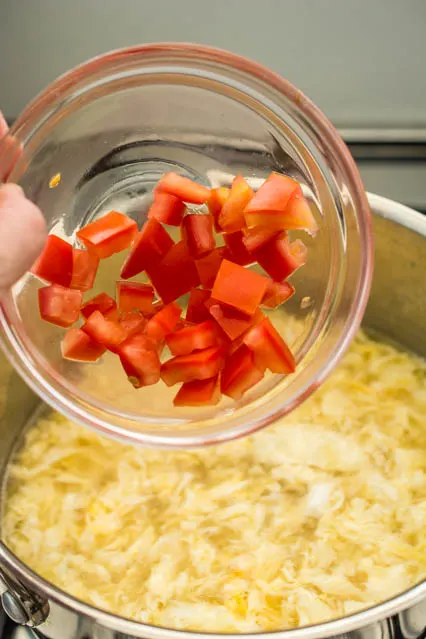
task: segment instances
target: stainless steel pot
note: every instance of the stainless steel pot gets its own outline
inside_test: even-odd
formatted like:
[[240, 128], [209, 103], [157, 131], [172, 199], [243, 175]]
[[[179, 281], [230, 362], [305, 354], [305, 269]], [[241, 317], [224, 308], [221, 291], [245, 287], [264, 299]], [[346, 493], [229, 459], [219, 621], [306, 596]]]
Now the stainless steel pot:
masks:
[[[365, 325], [380, 332], [408, 349], [426, 357], [426, 218], [406, 207], [375, 195], [370, 195], [369, 199], [374, 214], [376, 254], [375, 276], [369, 304], [365, 318]], [[80, 602], [46, 582], [17, 559], [4, 545], [0, 543], [0, 592], [5, 610], [17, 623], [36, 628], [29, 636], [53, 639], [183, 639], [190, 635], [201, 638], [207, 635], [175, 631], [138, 624], [98, 610]], [[372, 638], [402, 636], [411, 639], [419, 638], [426, 626], [426, 581], [396, 597], [370, 609], [335, 621], [299, 629], [271, 633], [275, 639], [312, 639], [335, 636]], [[0, 363], [0, 388], [4, 390], [0, 407], [1, 469], [4, 473], [14, 443], [41, 403], [3, 359]], [[221, 635], [208, 635], [213, 638], [223, 639]]]

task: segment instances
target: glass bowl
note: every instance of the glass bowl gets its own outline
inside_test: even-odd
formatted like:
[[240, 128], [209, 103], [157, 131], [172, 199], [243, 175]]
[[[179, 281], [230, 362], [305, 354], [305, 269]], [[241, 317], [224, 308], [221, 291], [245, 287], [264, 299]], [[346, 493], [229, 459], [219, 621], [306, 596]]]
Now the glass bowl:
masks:
[[[359, 174], [346, 146], [324, 115], [296, 87], [264, 67], [232, 53], [195, 45], [167, 43], [135, 47], [106, 54], [77, 67], [54, 82], [25, 109], [0, 144], [0, 180], [17, 182], [44, 213], [50, 231], [73, 243], [79, 227], [115, 208], [142, 224], [149, 208], [152, 189], [163, 173], [172, 170], [212, 187], [229, 186], [235, 174], [242, 173], [255, 189], [271, 171], [288, 174], [300, 181], [319, 225], [317, 237], [294, 233], [308, 246], [308, 263], [291, 277], [297, 293], [283, 306], [271, 312], [271, 319], [294, 351], [299, 366], [293, 376], [268, 375], [238, 403], [225, 397], [218, 406], [190, 409], [172, 407], [177, 387], [168, 388], [162, 383], [136, 391], [130, 386], [115, 356], [107, 353], [99, 364], [87, 365], [62, 360], [59, 344], [64, 331], [39, 319], [36, 290], [43, 284], [31, 275], [24, 276], [3, 301], [0, 314], [2, 347], [17, 370], [41, 398], [69, 417], [110, 436], [149, 446], [192, 446], [212, 444], [255, 432], [293, 409], [317, 388], [337, 363], [358, 328], [368, 296], [372, 271], [372, 237], [368, 204]], [[86, 298], [103, 290], [113, 294], [123, 254], [105, 260], [95, 288]]]

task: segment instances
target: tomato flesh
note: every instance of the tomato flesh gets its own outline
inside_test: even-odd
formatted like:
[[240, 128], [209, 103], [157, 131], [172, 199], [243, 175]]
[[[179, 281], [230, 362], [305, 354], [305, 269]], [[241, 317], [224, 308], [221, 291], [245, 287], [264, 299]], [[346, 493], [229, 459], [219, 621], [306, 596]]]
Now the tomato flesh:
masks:
[[298, 186], [295, 192], [290, 199], [285, 211], [286, 217], [285, 225], [282, 227], [288, 229], [303, 229], [307, 231], [312, 235], [315, 235], [318, 229], [318, 226], [307, 201], [304, 196], [301, 188]]
[[161, 377], [168, 387], [180, 382], [187, 382], [195, 380], [202, 380], [211, 378], [217, 375], [223, 366], [224, 362], [224, 352], [222, 347], [211, 347], [204, 350], [194, 352], [188, 355], [177, 356], [163, 363], [161, 370]]
[[70, 288], [77, 289], [84, 291], [90, 290], [93, 287], [99, 264], [99, 258], [85, 250], [74, 248], [72, 250], [73, 265], [72, 268], [72, 274], [70, 284]]
[[162, 301], [166, 304], [175, 300], [188, 292], [193, 287], [199, 286], [199, 276], [193, 259], [190, 255], [187, 246], [183, 240], [173, 246], [160, 263], [147, 269], [148, 276]]
[[166, 336], [166, 342], [172, 354], [176, 356], [189, 354], [196, 350], [201, 350], [217, 344], [217, 333], [213, 320], [208, 320], [193, 326], [185, 327]]
[[210, 189], [176, 173], [171, 172], [164, 175], [159, 182], [157, 188], [160, 191], [168, 193], [176, 197], [180, 200], [184, 202], [196, 204], [204, 204], [209, 199], [210, 193]]
[[219, 216], [223, 206], [230, 194], [230, 189], [226, 187], [220, 187], [218, 188], [212, 189], [208, 200], [207, 201], [207, 205], [210, 213], [213, 215], [215, 228], [217, 232], [221, 232], [221, 228], [219, 222]]
[[188, 214], [183, 218], [182, 227], [182, 236], [187, 245], [189, 252], [194, 259], [198, 259], [210, 252], [215, 248], [215, 241], [213, 233], [213, 216], [209, 214]]
[[227, 359], [221, 375], [221, 389], [222, 393], [236, 400], [240, 400], [247, 391], [263, 379], [265, 370], [261, 370], [255, 363], [253, 353], [243, 344], [231, 355]]
[[125, 331], [127, 336], [133, 335], [137, 333], [142, 332], [146, 324], [146, 320], [140, 313], [133, 311], [129, 311], [121, 314], [118, 321]]
[[220, 246], [204, 257], [196, 261], [196, 267], [201, 285], [207, 289], [211, 289], [213, 285], [222, 262], [227, 253], [227, 249]]
[[145, 331], [148, 336], [157, 342], [162, 342], [169, 333], [173, 332], [180, 318], [182, 310], [180, 306], [176, 302], [172, 302], [156, 313], [147, 323]]
[[208, 290], [192, 288], [190, 292], [186, 314], [186, 321], [193, 323], [198, 323], [207, 320], [210, 316], [205, 304], [205, 303], [210, 297], [211, 291]]
[[272, 173], [259, 188], [247, 205], [244, 212], [246, 218], [247, 226], [258, 225], [251, 223], [251, 214], [266, 211], [284, 211], [291, 197], [299, 186], [298, 182], [286, 176], [275, 173]]
[[93, 341], [84, 331], [79, 328], [71, 328], [65, 335], [61, 343], [61, 348], [62, 356], [66, 359], [83, 362], [95, 362], [103, 355], [106, 350], [105, 347]]
[[296, 365], [293, 354], [283, 339], [276, 330], [268, 318], [264, 318], [259, 324], [248, 331], [242, 340], [253, 353], [255, 363], [259, 368], [268, 369], [274, 373], [289, 374], [295, 371]]
[[253, 190], [247, 183], [242, 175], [237, 175], [234, 179], [229, 196], [224, 203], [218, 218], [218, 223], [223, 231], [230, 232], [238, 230], [246, 226], [244, 211], [254, 194]]
[[81, 307], [81, 312], [84, 317], [87, 318], [95, 311], [99, 311], [104, 315], [109, 312], [118, 308], [115, 301], [112, 297], [105, 293], [100, 293], [100, 294], [92, 298], [85, 303]]
[[241, 312], [251, 316], [254, 314], [263, 297], [267, 287], [267, 279], [264, 277], [228, 260], [224, 259], [221, 264], [212, 290], [212, 297], [221, 303], [232, 307]]
[[100, 259], [105, 259], [116, 253], [121, 251], [129, 247], [137, 233], [137, 226], [136, 222], [127, 216], [116, 211], [112, 211], [103, 217], [85, 226], [77, 232], [77, 237], [84, 245], [89, 252]]
[[120, 344], [126, 339], [127, 335], [126, 330], [121, 326], [119, 322], [113, 319], [106, 318], [100, 311], [95, 310], [86, 321], [82, 328], [95, 342], [104, 346], [109, 350], [115, 351]]
[[31, 268], [31, 273], [41, 279], [53, 284], [57, 284], [66, 287], [70, 287], [73, 267], [73, 251], [72, 247], [69, 243], [55, 235], [48, 235], [43, 252]]
[[281, 282], [288, 277], [306, 262], [306, 258], [307, 250], [304, 244], [299, 240], [290, 243], [285, 232], [260, 249], [255, 253], [255, 257], [260, 265], [270, 276], [274, 281]]
[[281, 283], [268, 280], [268, 284], [267, 289], [261, 303], [263, 307], [271, 308], [275, 308], [286, 301], [294, 294], [295, 290], [292, 285], [285, 281]]
[[146, 222], [137, 236], [125, 261], [121, 270], [121, 278], [128, 279], [159, 263], [171, 248], [174, 243], [170, 236], [160, 223], [155, 219], [151, 219]]
[[251, 264], [255, 261], [254, 258], [247, 249], [244, 242], [244, 236], [242, 231], [234, 231], [236, 232], [224, 234], [224, 241], [228, 248], [228, 254], [231, 261], [242, 266], [245, 266]]
[[213, 299], [209, 299], [205, 304], [209, 312], [221, 329], [232, 342], [241, 336], [241, 335], [264, 317], [263, 313], [258, 308], [255, 312], [254, 315], [250, 317], [230, 307], [223, 306]]
[[120, 312], [124, 312], [137, 310], [148, 314], [152, 313], [153, 311], [154, 290], [152, 286], [142, 283], [117, 281], [117, 287], [118, 307]]
[[220, 400], [220, 394], [219, 379], [217, 375], [216, 377], [204, 380], [196, 380], [184, 383], [179, 390], [174, 399], [173, 402], [175, 406], [191, 406], [195, 407], [206, 406], [212, 406], [218, 404]]
[[43, 320], [61, 327], [68, 327], [75, 323], [79, 318], [82, 299], [82, 291], [67, 288], [57, 284], [53, 284], [49, 286], [38, 289], [38, 296], [40, 315]]
[[135, 388], [139, 388], [155, 384], [160, 380], [160, 373], [161, 367], [158, 354], [150, 339], [144, 335], [139, 333], [126, 339], [119, 347], [119, 355], [121, 363], [127, 375], [130, 382]]
[[176, 226], [180, 226], [186, 207], [182, 201], [173, 195], [161, 191], [155, 190], [153, 203], [150, 208], [148, 214], [148, 219], [155, 219], [159, 222], [167, 225]]
[[[261, 248], [277, 235], [277, 230], [273, 228], [265, 227], [260, 226], [244, 230], [244, 234], [242, 240], [243, 243], [248, 252], [251, 253]], [[252, 261], [254, 258], [252, 255]]]

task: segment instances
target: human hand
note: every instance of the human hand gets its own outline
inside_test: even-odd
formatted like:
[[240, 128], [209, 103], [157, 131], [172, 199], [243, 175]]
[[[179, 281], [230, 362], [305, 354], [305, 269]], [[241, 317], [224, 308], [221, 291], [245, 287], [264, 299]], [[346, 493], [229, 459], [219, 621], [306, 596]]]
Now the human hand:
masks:
[[[46, 239], [46, 227], [44, 218], [38, 207], [26, 198], [21, 187], [15, 184], [9, 183], [0, 185], [0, 300], [7, 291], [26, 271], [30, 269], [42, 250]], [[0, 141], [7, 132], [8, 127], [0, 111]]]

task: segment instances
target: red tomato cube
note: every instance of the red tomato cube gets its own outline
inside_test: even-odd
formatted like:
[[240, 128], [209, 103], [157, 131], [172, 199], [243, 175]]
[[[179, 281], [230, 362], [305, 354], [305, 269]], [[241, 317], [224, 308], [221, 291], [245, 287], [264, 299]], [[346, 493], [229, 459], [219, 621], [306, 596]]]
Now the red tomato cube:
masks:
[[207, 201], [207, 205], [209, 212], [213, 215], [215, 228], [217, 232], [220, 232], [221, 230], [219, 223], [219, 216], [222, 209], [223, 205], [228, 198], [230, 194], [230, 189], [226, 187], [220, 187], [211, 190], [210, 196]]
[[231, 261], [242, 266], [252, 264], [255, 260], [253, 256], [248, 251], [245, 245], [243, 231], [234, 231], [236, 232], [224, 234], [224, 241], [228, 248], [228, 256]]
[[40, 288], [38, 292], [39, 308], [41, 317], [46, 321], [61, 327], [69, 327], [79, 319], [81, 302], [82, 302], [82, 291], [70, 289], [57, 284], [53, 284], [49, 286]]
[[237, 175], [234, 179], [229, 196], [223, 204], [218, 220], [219, 225], [224, 231], [229, 232], [239, 230], [246, 225], [244, 214], [244, 210], [249, 203], [254, 194], [253, 190], [244, 179], [242, 175]]
[[104, 259], [129, 247], [137, 233], [137, 226], [136, 222], [127, 216], [116, 211], [112, 211], [101, 218], [85, 226], [77, 232], [77, 237], [84, 245], [90, 253], [96, 256], [100, 259]]
[[278, 283], [268, 279], [268, 284], [267, 289], [263, 298], [262, 299], [261, 305], [268, 308], [275, 308], [281, 304], [286, 301], [294, 294], [295, 290], [293, 286], [287, 282]]
[[259, 249], [269, 242], [272, 238], [276, 236], [278, 232], [275, 228], [263, 227], [255, 227], [248, 229], [244, 229], [242, 241], [247, 251], [251, 253]]
[[212, 293], [212, 297], [221, 303], [232, 307], [239, 311], [248, 315], [253, 315], [258, 307], [263, 297], [267, 287], [267, 279], [264, 277], [230, 261], [224, 259], [222, 262], [213, 286]]
[[173, 195], [156, 190], [154, 193], [154, 200], [148, 212], [148, 219], [155, 219], [161, 223], [173, 226], [180, 226], [186, 207], [182, 201]]
[[95, 342], [104, 346], [109, 350], [116, 351], [118, 346], [126, 339], [127, 335], [126, 330], [121, 326], [119, 322], [113, 319], [106, 318], [101, 312], [96, 310], [91, 314], [82, 328]]
[[72, 271], [72, 275], [70, 284], [70, 288], [77, 289], [84, 291], [90, 290], [93, 287], [99, 264], [99, 258], [94, 255], [92, 255], [87, 251], [76, 248], [72, 248], [72, 253], [73, 262]]
[[172, 302], [157, 312], [147, 323], [145, 331], [148, 336], [157, 342], [162, 342], [168, 334], [174, 330], [180, 318], [182, 310], [180, 306], [176, 302]]
[[147, 269], [148, 276], [161, 299], [166, 304], [177, 299], [189, 291], [193, 287], [198, 286], [199, 282], [198, 273], [193, 259], [190, 255], [185, 242], [181, 241], [173, 246], [160, 263]]
[[69, 287], [71, 281], [73, 265], [73, 250], [71, 245], [62, 239], [54, 235], [48, 235], [43, 252], [34, 264], [31, 269], [32, 274], [52, 284], [57, 284], [65, 287]]
[[207, 289], [211, 289], [213, 285], [222, 262], [227, 253], [227, 249], [223, 247], [220, 247], [213, 250], [212, 252], [195, 262], [200, 282], [203, 287]]
[[137, 333], [142, 332], [145, 327], [146, 323], [146, 319], [138, 312], [132, 311], [121, 313], [118, 321], [125, 331], [127, 336], [133, 335]]
[[173, 356], [174, 355], [185, 355], [191, 353], [195, 350], [201, 350], [217, 344], [217, 330], [212, 320], [208, 320], [194, 326], [185, 327], [166, 336], [166, 342]]
[[121, 272], [122, 279], [128, 279], [159, 263], [171, 248], [174, 243], [171, 237], [159, 222], [155, 219], [151, 219], [146, 222], [137, 236], [133, 244], [129, 254], [124, 263]]
[[154, 291], [153, 287], [148, 284], [133, 282], [129, 282], [117, 281], [117, 289], [118, 305], [120, 312], [132, 311], [137, 310], [143, 313], [151, 314], [153, 310]]
[[63, 358], [75, 361], [88, 362], [95, 362], [102, 356], [106, 349], [105, 347], [93, 341], [84, 331], [79, 328], [71, 328], [65, 335], [61, 343], [61, 350]]
[[209, 313], [204, 303], [210, 298], [211, 291], [202, 289], [192, 288], [190, 292], [186, 314], [186, 321], [193, 323], [198, 323], [209, 319], [210, 317]]
[[224, 363], [224, 352], [223, 347], [211, 347], [204, 350], [194, 352], [190, 354], [175, 357], [163, 363], [161, 370], [161, 377], [168, 387], [180, 382], [187, 382], [195, 380], [202, 380], [211, 378], [217, 375], [222, 368]]
[[318, 227], [309, 205], [304, 196], [301, 188], [299, 185], [295, 192], [290, 199], [285, 210], [286, 220], [283, 228], [288, 229], [304, 229], [312, 235], [316, 234]]
[[158, 354], [150, 339], [144, 335], [139, 333], [126, 339], [119, 347], [119, 355], [121, 363], [127, 375], [130, 382], [135, 388], [139, 388], [155, 384], [160, 380], [160, 373], [161, 367]]
[[213, 233], [213, 216], [209, 214], [188, 214], [183, 218], [182, 227], [182, 239], [186, 242], [189, 252], [193, 258], [197, 259], [212, 251], [215, 247], [215, 241]]
[[256, 366], [252, 352], [243, 344], [232, 354], [227, 359], [221, 375], [221, 392], [226, 395], [236, 400], [240, 400], [247, 391], [263, 379], [264, 375], [264, 369], [262, 370]]
[[244, 213], [247, 226], [258, 226], [262, 225], [257, 219], [256, 214], [266, 211], [273, 211], [277, 212], [285, 210], [290, 199], [299, 186], [298, 182], [287, 176], [271, 173], [246, 206]]
[[175, 406], [191, 406], [195, 407], [216, 405], [220, 400], [219, 378], [217, 376], [213, 378], [204, 380], [196, 380], [184, 383], [179, 390], [175, 397], [173, 402]]
[[264, 316], [260, 309], [256, 310], [253, 316], [250, 317], [230, 307], [222, 306], [215, 300], [209, 299], [205, 304], [209, 312], [221, 329], [232, 342], [241, 336], [246, 331], [261, 320]]
[[100, 293], [100, 294], [92, 298], [85, 303], [81, 307], [81, 312], [84, 317], [87, 318], [95, 311], [100, 311], [104, 315], [112, 310], [116, 310], [117, 306], [115, 301], [112, 297], [105, 293]]
[[171, 172], [164, 175], [159, 182], [157, 187], [158, 191], [169, 193], [184, 202], [196, 204], [202, 204], [206, 202], [210, 195], [210, 189], [176, 173]]
[[306, 258], [307, 250], [304, 244], [299, 240], [290, 243], [285, 232], [278, 236], [262, 248], [254, 253], [257, 260], [260, 265], [270, 276], [275, 281], [280, 282], [287, 278], [296, 270], [306, 262]]
[[293, 356], [288, 346], [273, 326], [268, 318], [265, 319], [247, 332], [243, 339], [246, 346], [252, 350], [255, 362], [258, 367], [263, 369], [268, 368], [274, 373], [289, 374], [294, 372], [296, 368], [296, 364]]

